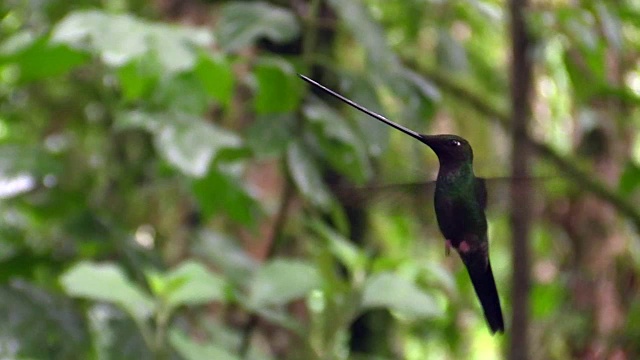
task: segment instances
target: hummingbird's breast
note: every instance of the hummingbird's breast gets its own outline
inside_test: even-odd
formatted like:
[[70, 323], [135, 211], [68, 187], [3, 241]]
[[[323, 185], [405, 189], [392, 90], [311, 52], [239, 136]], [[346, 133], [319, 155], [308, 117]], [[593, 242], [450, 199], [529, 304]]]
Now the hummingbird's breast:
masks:
[[476, 235], [480, 238], [486, 238], [487, 225], [483, 208], [476, 196], [476, 179], [471, 172], [470, 176], [454, 176], [459, 174], [453, 174], [452, 176], [444, 177], [439, 175], [436, 184], [434, 203], [436, 215], [439, 227], [444, 237], [452, 242], [455, 247], [456, 245], [470, 234]]

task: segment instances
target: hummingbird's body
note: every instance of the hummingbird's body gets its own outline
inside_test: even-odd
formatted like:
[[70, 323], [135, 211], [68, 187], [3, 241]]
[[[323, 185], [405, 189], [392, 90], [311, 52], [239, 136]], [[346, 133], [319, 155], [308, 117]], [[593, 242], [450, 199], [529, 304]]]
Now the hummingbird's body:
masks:
[[484, 179], [475, 176], [473, 170], [473, 150], [465, 139], [455, 135], [423, 135], [397, 124], [363, 107], [304, 76], [299, 75], [306, 81], [320, 88], [350, 105], [395, 128], [429, 146], [438, 156], [440, 166], [436, 182], [434, 201], [435, 211], [440, 230], [444, 237], [446, 252], [452, 247], [457, 251], [466, 267], [492, 333], [505, 331], [500, 302], [489, 259], [487, 227], [485, 212], [487, 194]]
[[447, 240], [447, 247], [453, 247], [458, 249], [468, 232], [481, 233], [488, 231], [484, 210], [486, 203], [486, 193], [483, 182], [474, 176], [471, 164], [465, 163], [458, 166], [440, 166], [434, 196], [434, 207], [440, 231]]
[[436, 183], [434, 202], [435, 212], [440, 230], [445, 238], [445, 245], [447, 253], [451, 246], [456, 249], [466, 267], [492, 333], [504, 331], [504, 324], [500, 302], [489, 259], [487, 225], [485, 210], [487, 199], [487, 194], [484, 179], [476, 177], [473, 172], [473, 156], [472, 149], [466, 140], [454, 135], [438, 135], [434, 136], [422, 135], [424, 143], [431, 147], [439, 158], [440, 166]]

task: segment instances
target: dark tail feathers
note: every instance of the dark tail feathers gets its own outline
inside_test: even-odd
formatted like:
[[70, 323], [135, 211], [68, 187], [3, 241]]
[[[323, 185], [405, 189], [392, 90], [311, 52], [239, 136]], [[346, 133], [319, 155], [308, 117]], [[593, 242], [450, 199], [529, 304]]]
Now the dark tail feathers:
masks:
[[490, 262], [480, 268], [476, 266], [468, 267], [468, 271], [476, 293], [479, 299], [483, 309], [485, 317], [493, 335], [497, 332], [504, 332], [504, 323], [500, 301], [492, 271]]

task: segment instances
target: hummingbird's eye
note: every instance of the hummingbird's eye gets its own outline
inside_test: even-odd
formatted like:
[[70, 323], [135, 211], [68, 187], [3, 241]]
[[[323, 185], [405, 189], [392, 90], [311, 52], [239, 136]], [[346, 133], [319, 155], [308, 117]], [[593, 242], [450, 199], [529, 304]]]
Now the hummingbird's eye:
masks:
[[454, 147], [457, 147], [461, 145], [460, 141], [453, 139], [451, 140], [450, 140], [449, 144]]

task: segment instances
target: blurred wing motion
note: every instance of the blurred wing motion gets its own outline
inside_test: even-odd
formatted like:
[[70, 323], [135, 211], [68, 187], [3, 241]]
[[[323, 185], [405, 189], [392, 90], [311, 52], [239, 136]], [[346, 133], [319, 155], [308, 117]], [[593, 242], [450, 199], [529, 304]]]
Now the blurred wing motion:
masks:
[[[353, 205], [358, 204], [387, 203], [399, 206], [412, 205], [426, 205], [433, 208], [433, 203], [435, 187], [435, 180], [425, 182], [416, 182], [389, 184], [372, 184], [364, 186], [335, 185], [331, 186], [342, 201]], [[493, 177], [489, 178], [477, 178], [484, 181], [487, 190], [482, 204], [487, 211], [507, 212], [510, 208], [510, 188], [514, 179], [510, 177]], [[516, 185], [529, 186], [532, 192], [538, 193], [546, 186], [563, 184], [567, 181], [557, 176], [542, 176], [515, 180]]]

